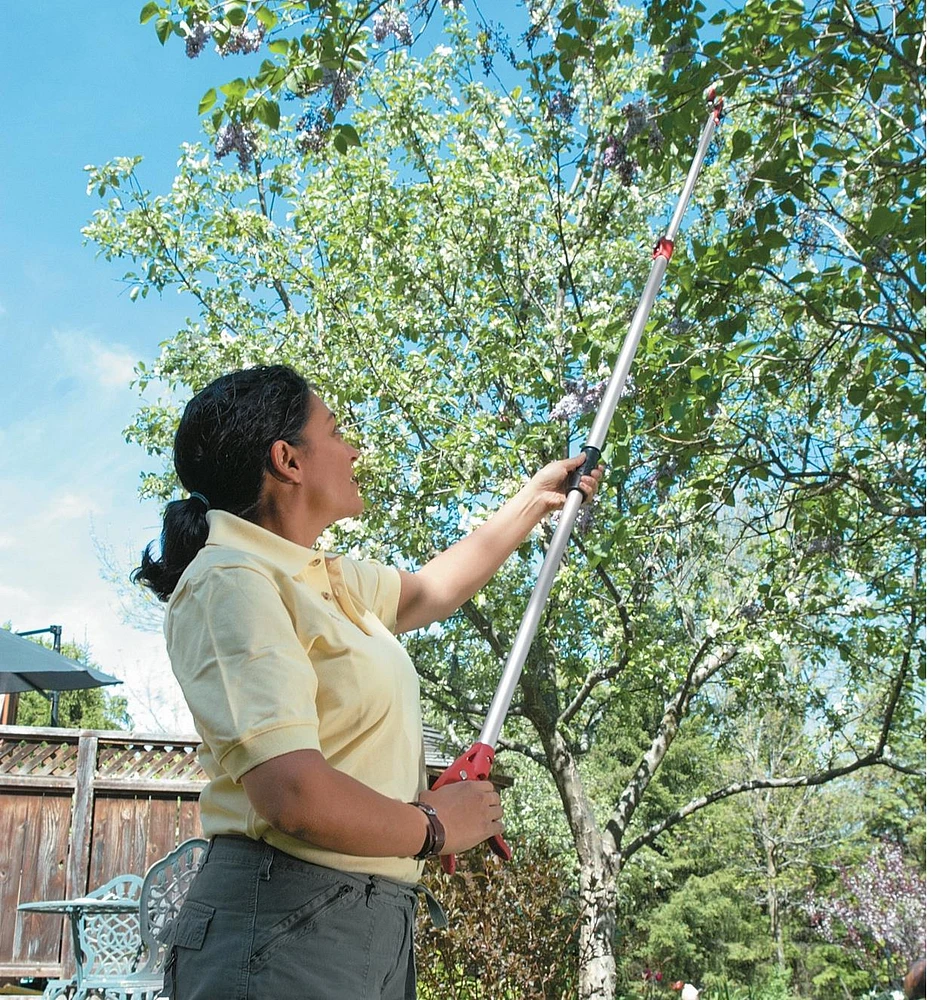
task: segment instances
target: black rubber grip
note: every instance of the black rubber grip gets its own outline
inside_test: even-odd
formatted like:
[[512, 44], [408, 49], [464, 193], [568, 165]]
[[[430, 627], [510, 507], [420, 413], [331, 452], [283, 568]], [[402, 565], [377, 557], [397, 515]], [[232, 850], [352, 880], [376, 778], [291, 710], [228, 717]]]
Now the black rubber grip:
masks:
[[588, 494], [581, 488], [580, 483], [582, 477], [591, 473], [599, 464], [601, 456], [601, 451], [593, 446], [585, 445], [583, 449], [586, 457], [583, 465], [571, 473], [567, 486], [567, 493], [576, 490], [580, 492], [584, 498], [588, 498]]

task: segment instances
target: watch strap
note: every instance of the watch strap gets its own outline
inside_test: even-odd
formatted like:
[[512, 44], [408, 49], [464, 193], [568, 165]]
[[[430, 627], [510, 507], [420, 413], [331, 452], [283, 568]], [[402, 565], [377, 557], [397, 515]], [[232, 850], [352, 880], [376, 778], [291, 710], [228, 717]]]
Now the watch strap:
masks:
[[418, 853], [414, 855], [414, 860], [423, 860], [429, 857], [439, 855], [444, 848], [446, 837], [446, 832], [433, 807], [420, 801], [416, 801], [411, 804], [418, 808], [425, 814], [428, 821], [428, 826], [422, 847]]

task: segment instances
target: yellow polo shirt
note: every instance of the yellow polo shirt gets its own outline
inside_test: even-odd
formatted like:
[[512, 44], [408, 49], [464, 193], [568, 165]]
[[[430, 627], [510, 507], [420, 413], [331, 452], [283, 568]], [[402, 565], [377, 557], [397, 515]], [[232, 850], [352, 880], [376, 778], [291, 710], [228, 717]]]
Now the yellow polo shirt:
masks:
[[320, 549], [307, 549], [225, 511], [208, 511], [209, 539], [184, 572], [168, 604], [165, 627], [169, 657], [202, 741], [198, 753], [210, 781], [200, 798], [204, 835], [237, 834], [264, 840], [289, 854], [324, 866], [416, 882], [423, 866], [411, 858], [362, 858], [321, 849], [274, 830], [254, 811], [239, 780], [244, 773], [275, 756], [302, 749], [319, 749], [329, 764], [385, 795], [409, 803], [426, 787], [418, 678], [408, 655], [394, 635], [400, 588], [399, 572], [378, 563], [330, 556]]

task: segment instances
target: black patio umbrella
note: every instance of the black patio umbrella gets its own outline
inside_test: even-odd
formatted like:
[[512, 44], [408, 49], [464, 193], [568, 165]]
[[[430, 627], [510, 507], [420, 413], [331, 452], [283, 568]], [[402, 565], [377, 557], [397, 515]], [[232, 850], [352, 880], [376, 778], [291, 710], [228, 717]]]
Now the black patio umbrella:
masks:
[[61, 691], [92, 688], [112, 684], [123, 683], [119, 679], [63, 656], [58, 652], [60, 641], [60, 625], [23, 634], [36, 634], [40, 632], [52, 632], [55, 637], [55, 649], [51, 650], [4, 629], [0, 629], [0, 695], [5, 695], [0, 721], [10, 725], [15, 724], [19, 693], [36, 690], [51, 702], [51, 726], [58, 726], [58, 696]]

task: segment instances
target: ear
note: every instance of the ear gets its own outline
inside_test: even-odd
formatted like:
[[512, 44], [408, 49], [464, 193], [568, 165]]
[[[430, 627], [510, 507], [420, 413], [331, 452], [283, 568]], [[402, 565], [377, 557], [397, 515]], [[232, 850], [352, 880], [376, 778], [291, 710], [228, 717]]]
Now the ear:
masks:
[[273, 477], [280, 481], [296, 485], [302, 482], [304, 469], [299, 454], [287, 441], [279, 439], [272, 444], [269, 452]]

